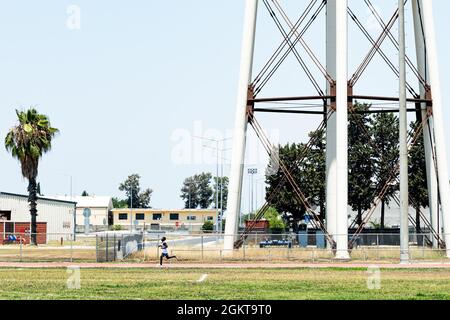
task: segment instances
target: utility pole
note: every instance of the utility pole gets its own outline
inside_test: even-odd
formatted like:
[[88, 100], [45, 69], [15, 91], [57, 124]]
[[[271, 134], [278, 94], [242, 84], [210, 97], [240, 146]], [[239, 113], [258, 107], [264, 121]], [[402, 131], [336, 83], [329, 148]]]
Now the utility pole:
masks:
[[[216, 164], [216, 193], [215, 191], [216, 215], [217, 219], [219, 219], [219, 202], [218, 204], [219, 198], [219, 193], [218, 195], [219, 189], [219, 140], [217, 140], [216, 143], [216, 155], [217, 159]], [[219, 228], [219, 226], [217, 223], [217, 228]]]
[[[219, 148], [219, 144], [231, 139], [232, 138], [216, 139], [204, 137], [199, 137], [195, 136], [192, 138], [195, 138], [212, 142], [216, 142], [216, 148], [212, 147], [203, 145], [203, 147], [211, 148], [212, 149], [216, 150], [216, 172], [215, 201], [216, 215], [219, 220], [219, 193], [218, 195], [219, 189], [219, 155], [220, 154], [218, 153], [229, 149], [221, 149]], [[216, 227], [219, 228], [219, 222]]]
[[219, 229], [219, 233], [222, 233], [222, 229], [223, 209], [223, 172], [223, 158], [221, 158], [221, 168], [220, 193], [220, 218]]
[[404, 0], [398, 0], [399, 10], [399, 69], [400, 73], [399, 98], [399, 107], [400, 111], [399, 118], [399, 129], [400, 133], [399, 137], [400, 141], [400, 211], [401, 215], [400, 248], [400, 259], [401, 263], [409, 263], [409, 230], [408, 211], [409, 207], [408, 192], [408, 158], [407, 135], [407, 114], [406, 91], [406, 57], [405, 20], [405, 15]]
[[133, 230], [133, 219], [132, 215], [133, 205], [133, 191], [131, 187], [130, 191], [131, 189], [130, 205], [131, 205], [130, 212], [130, 232], [134, 231]]

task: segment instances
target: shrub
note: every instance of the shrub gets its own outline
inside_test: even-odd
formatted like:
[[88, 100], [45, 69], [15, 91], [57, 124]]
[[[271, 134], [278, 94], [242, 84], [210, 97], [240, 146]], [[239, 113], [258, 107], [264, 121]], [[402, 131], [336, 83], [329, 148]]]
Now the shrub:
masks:
[[204, 231], [209, 232], [214, 230], [214, 226], [213, 222], [209, 221], [207, 221], [203, 224], [202, 229]]

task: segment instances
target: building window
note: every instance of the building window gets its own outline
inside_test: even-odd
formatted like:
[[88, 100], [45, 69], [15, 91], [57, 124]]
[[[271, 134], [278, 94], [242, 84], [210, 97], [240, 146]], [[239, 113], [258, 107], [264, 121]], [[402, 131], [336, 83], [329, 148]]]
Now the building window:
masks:
[[179, 220], [179, 214], [177, 213], [171, 213], [170, 216], [170, 220]]
[[154, 213], [156, 214], [153, 214], [153, 220], [161, 220], [162, 218], [162, 214], [158, 213]]
[[187, 220], [191, 221], [195, 221], [197, 217], [195, 216], [187, 216]]
[[135, 217], [136, 220], [145, 220], [145, 214], [143, 213], [137, 213]]
[[214, 219], [214, 217], [212, 216], [208, 216], [207, 219], [207, 221], [213, 221]]
[[119, 216], [119, 220], [128, 220], [128, 214], [126, 213], [120, 213]]
[[0, 211], [0, 221], [6, 221], [4, 220], [8, 221], [11, 220], [11, 211]]

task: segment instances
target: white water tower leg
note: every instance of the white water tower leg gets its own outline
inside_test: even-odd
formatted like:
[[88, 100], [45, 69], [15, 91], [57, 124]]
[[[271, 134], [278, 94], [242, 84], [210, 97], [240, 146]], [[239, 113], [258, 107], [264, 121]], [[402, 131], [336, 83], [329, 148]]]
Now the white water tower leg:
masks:
[[240, 213], [244, 160], [245, 156], [247, 125], [247, 118], [246, 114], [248, 94], [248, 87], [251, 82], [254, 48], [256, 26], [257, 14], [258, 0], [245, 0], [245, 15], [243, 36], [240, 71], [240, 76], [237, 101], [235, 119], [235, 125], [233, 137], [233, 147], [229, 185], [228, 202], [228, 206], [225, 229], [224, 249], [230, 251], [233, 247], [238, 228], [238, 216]]
[[336, 238], [337, 246], [336, 259], [346, 260], [350, 258], [348, 250], [348, 214], [347, 210], [348, 204], [348, 85], [348, 31], [347, 0], [337, 0], [336, 5], [336, 82], [336, 104], [337, 108], [336, 115], [336, 121], [337, 125], [336, 130], [336, 143], [337, 178], [336, 195], [337, 199], [336, 214]]
[[442, 107], [443, 105], [441, 93], [439, 69], [435, 31], [433, 16], [433, 9], [432, 0], [420, 1], [422, 10], [422, 16], [424, 24], [425, 38], [427, 53], [427, 63], [430, 75], [430, 80], [432, 89], [434, 128], [434, 132], [436, 147], [436, 152], [438, 172], [439, 192], [443, 214], [444, 237], [446, 244], [446, 253], [448, 258], [450, 258], [450, 191], [445, 140], [444, 120]]
[[[432, 228], [441, 235], [438, 225], [438, 188], [436, 174], [436, 168], [434, 163], [432, 147], [432, 142], [430, 134], [434, 131], [433, 121], [432, 117], [425, 125], [423, 130], [425, 154], [427, 179], [427, 184], [429, 199], [429, 208]], [[422, 78], [428, 82], [429, 74], [426, 63], [426, 53], [425, 42], [421, 18], [420, 17], [421, 4], [416, 0], [412, 0], [413, 16], [417, 62], [418, 71]], [[420, 82], [420, 95], [422, 99], [426, 99], [426, 90]], [[424, 120], [427, 115], [425, 102], [422, 105], [422, 117]], [[433, 236], [433, 248], [437, 248], [438, 244], [437, 239]]]
[[[336, 171], [336, 113], [333, 113], [327, 122], [326, 133], [326, 225], [327, 231], [333, 238], [336, 233], [336, 210], [337, 206], [336, 195], [337, 188]], [[328, 0], [326, 10], [326, 65], [327, 71], [332, 78], [336, 80], [336, 0]], [[327, 80], [327, 95], [331, 95], [331, 86]], [[327, 104], [331, 105], [331, 101], [329, 99]]]

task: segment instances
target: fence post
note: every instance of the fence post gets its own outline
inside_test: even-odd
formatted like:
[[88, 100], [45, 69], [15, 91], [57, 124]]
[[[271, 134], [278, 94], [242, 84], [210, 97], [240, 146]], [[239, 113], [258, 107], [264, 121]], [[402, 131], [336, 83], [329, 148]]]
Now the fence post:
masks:
[[201, 258], [203, 262], [204, 259], [204, 237], [202, 234], [201, 239]]
[[286, 236], [287, 242], [287, 261], [289, 261], [290, 257], [290, 253], [289, 242], [290, 240], [292, 244], [293, 241], [292, 241], [290, 236], [288, 236], [287, 238]]
[[109, 246], [108, 239], [109, 235], [107, 233], [106, 236], [106, 253], [105, 251], [106, 255], [106, 262], [109, 262], [108, 257]]
[[243, 244], [243, 259], [245, 262], [246, 256], [246, 239], [244, 239]]
[[422, 259], [425, 259], [425, 236], [422, 236]]
[[21, 238], [20, 243], [20, 262], [22, 262], [22, 244], [23, 242]]
[[116, 261], [116, 234], [114, 234], [113, 241], [113, 260]]
[[99, 262], [98, 249], [98, 234], [96, 234], [96, 261]]
[[377, 260], [379, 260], [379, 234], [377, 234], [377, 250], [376, 248], [377, 252]]
[[72, 264], [73, 260], [73, 243], [72, 234], [70, 237], [71, 242], [70, 240], [71, 245], [70, 252], [70, 261]]

